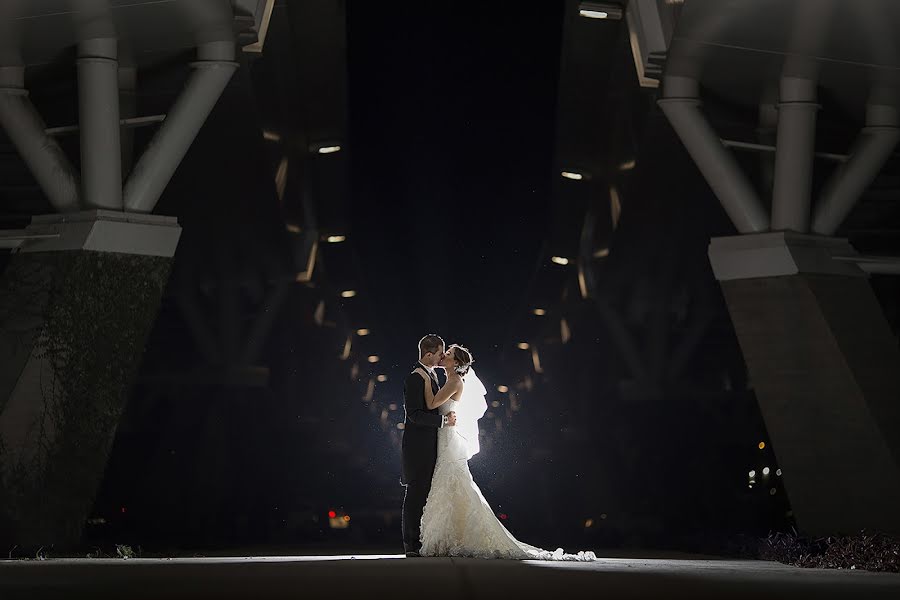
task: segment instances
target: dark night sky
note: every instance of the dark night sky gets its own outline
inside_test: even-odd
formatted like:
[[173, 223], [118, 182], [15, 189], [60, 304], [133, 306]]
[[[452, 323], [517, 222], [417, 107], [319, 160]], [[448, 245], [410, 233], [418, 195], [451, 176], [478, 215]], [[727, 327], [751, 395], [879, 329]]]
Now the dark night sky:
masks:
[[527, 4], [511, 11], [506, 3], [409, 4], [349, 2], [349, 64], [353, 205], [352, 230], [379, 325], [391, 333], [387, 340], [405, 343], [387, 350], [392, 363], [405, 368], [414, 358], [414, 344], [420, 335], [434, 330], [450, 341], [463, 342], [488, 364], [507, 334], [508, 316], [516, 307], [531, 275], [543, 237], [549, 209], [562, 11], [561, 1]]

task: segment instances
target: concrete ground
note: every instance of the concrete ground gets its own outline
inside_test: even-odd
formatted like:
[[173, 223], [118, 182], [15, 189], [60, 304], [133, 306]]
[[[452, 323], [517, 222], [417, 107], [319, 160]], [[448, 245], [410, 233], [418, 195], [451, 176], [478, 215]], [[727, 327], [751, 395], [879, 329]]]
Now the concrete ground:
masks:
[[900, 574], [792, 568], [773, 562], [728, 560], [608, 558], [592, 563], [560, 563], [438, 558], [407, 559], [397, 555], [359, 555], [142, 559], [55, 559], [43, 561], [0, 561], [0, 599], [75, 598], [135, 600], [145, 598], [345, 598], [488, 599], [495, 600], [537, 598], [552, 600], [580, 597], [609, 599], [628, 598], [776, 598], [854, 598], [900, 598]]

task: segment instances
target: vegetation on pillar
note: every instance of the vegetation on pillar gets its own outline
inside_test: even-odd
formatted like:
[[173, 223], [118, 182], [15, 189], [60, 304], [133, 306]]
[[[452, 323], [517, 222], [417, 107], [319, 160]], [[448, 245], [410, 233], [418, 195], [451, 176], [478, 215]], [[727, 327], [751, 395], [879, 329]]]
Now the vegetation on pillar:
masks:
[[78, 541], [106, 464], [109, 451], [170, 271], [171, 258], [82, 251], [23, 254], [15, 256], [4, 277], [0, 294], [0, 323], [5, 339], [17, 323], [32, 323], [31, 331], [22, 333], [24, 346], [30, 346], [28, 361], [35, 361], [41, 371], [36, 401], [43, 403], [25, 441], [14, 447], [0, 438], [0, 490], [4, 519], [12, 528], [17, 542], [67, 545]]

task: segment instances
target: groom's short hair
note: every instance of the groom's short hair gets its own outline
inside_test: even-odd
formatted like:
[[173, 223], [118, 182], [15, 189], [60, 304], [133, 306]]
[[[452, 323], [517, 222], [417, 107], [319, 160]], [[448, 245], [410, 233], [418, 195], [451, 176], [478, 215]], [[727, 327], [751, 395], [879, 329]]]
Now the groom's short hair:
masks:
[[436, 353], [441, 348], [445, 346], [444, 340], [439, 336], [435, 334], [427, 334], [419, 340], [418, 345], [420, 359], [424, 357], [428, 353]]

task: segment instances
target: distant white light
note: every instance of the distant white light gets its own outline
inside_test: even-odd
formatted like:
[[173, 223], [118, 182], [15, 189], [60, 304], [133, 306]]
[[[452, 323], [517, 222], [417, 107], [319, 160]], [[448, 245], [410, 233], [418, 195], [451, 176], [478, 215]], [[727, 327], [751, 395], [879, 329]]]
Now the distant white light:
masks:
[[381, 374], [376, 377], [377, 381], [382, 383], [387, 381], [387, 376], [383, 374]]
[[636, 165], [636, 159], [632, 159], [624, 162], [619, 165], [618, 169], [621, 171], [626, 171], [634, 169]]
[[593, 252], [593, 257], [596, 258], [604, 258], [609, 256], [610, 252], [609, 248], [602, 248]]
[[493, 408], [497, 408], [500, 407], [500, 402], [496, 400], [492, 401], [491, 405]]
[[755, 470], [751, 470], [750, 472], [749, 470], [749, 476], [750, 478], [754, 478], [756, 474], [756, 472]]
[[564, 257], [557, 256], [553, 256], [552, 258], [551, 256], [551, 261], [556, 264], [565, 266], [569, 264], [569, 259], [568, 259]]
[[769, 493], [771, 494], [769, 495], [775, 495], [776, 493], [776, 488], [771, 488]]
[[780, 468], [776, 470], [776, 474], [777, 476], [781, 476], [782, 474], [782, 472]]
[[276, 141], [276, 142], [281, 140], [281, 136], [277, 133], [269, 130], [264, 130], [263, 135], [264, 139], [268, 141]]
[[573, 180], [583, 180], [585, 176], [581, 173], [577, 172], [566, 171], [562, 171], [561, 174], [562, 177]]
[[542, 308], [536, 308], [533, 310], [533, 314], [537, 316], [543, 316], [546, 314], [546, 310]]
[[623, 15], [623, 10], [620, 4], [601, 2], [584, 1], [579, 4], [579, 13], [582, 17], [594, 19], [598, 19], [621, 20]]
[[367, 359], [369, 363], [376, 363], [380, 360], [379, 356], [375, 355], [370, 355]]
[[388, 407], [389, 411], [393, 411], [397, 410], [398, 406], [396, 403], [390, 403]]
[[342, 235], [333, 235], [328, 237], [327, 236], [326, 241], [330, 243], [338, 243], [343, 242], [346, 240], [346, 236]]
[[354, 290], [345, 290], [341, 292], [341, 297], [344, 298], [351, 298], [356, 296], [357, 292]]
[[320, 154], [327, 154], [339, 152], [341, 149], [341, 145], [332, 145], [330, 146], [323, 146], [318, 148], [317, 151]]
[[302, 232], [302, 228], [298, 225], [291, 223], [287, 223], [286, 226], [286, 230], [291, 233], [300, 233]]
[[769, 475], [770, 471], [770, 468], [768, 467], [764, 467], [762, 471], [763, 475]]
[[356, 331], [356, 332], [358, 336], [362, 337], [366, 336], [370, 334], [370, 330], [366, 328], [361, 328]]
[[528, 350], [530, 346], [527, 342], [521, 342], [517, 344], [517, 347], [522, 350]]
[[396, 428], [399, 430], [404, 430], [405, 428], [405, 424], [402, 422], [398, 423], [397, 422]]
[[497, 391], [501, 393], [507, 393], [509, 390], [508, 386], [504, 385], [498, 385], [497, 387]]

